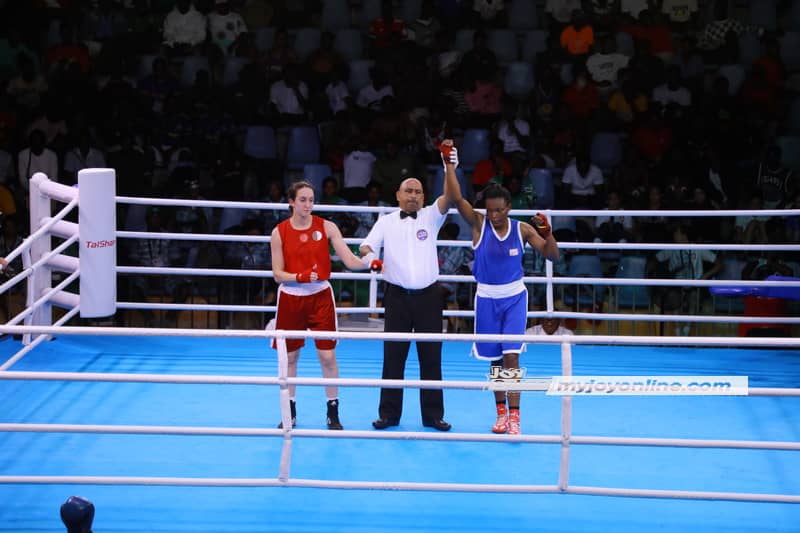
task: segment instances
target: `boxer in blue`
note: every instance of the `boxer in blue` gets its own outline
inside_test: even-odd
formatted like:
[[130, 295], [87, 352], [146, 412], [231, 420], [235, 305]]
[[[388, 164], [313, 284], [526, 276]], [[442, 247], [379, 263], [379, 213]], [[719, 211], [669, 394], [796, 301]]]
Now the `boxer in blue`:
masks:
[[[511, 196], [508, 190], [498, 185], [489, 185], [484, 191], [486, 215], [476, 211], [462, 195], [455, 171], [458, 161], [457, 150], [451, 140], [445, 140], [440, 147], [447, 181], [448, 200], [456, 206], [460, 214], [472, 228], [472, 239], [475, 258], [473, 272], [478, 284], [475, 301], [475, 334], [525, 334], [527, 318], [528, 294], [524, 284], [522, 262], [525, 242], [541, 253], [553, 262], [559, 258], [559, 249], [546, 216], [540, 213], [531, 218], [531, 224], [508, 218], [511, 207]], [[495, 391], [497, 419], [492, 431], [496, 433], [520, 434], [519, 391]], [[491, 365], [514, 370], [519, 369], [519, 355], [523, 348], [523, 343], [474, 343], [473, 353], [477, 358], [492, 361]]]

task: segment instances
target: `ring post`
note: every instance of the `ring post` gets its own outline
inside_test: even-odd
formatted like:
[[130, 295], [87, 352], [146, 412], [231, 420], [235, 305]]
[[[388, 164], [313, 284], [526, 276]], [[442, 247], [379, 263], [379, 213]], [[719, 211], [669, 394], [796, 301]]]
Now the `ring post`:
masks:
[[86, 318], [108, 317], [116, 312], [117, 289], [116, 282], [116, 177], [114, 169], [103, 168], [81, 169], [78, 174], [78, 182], [80, 198], [79, 211], [80, 259], [80, 316]]
[[[562, 437], [558, 487], [560, 491], [565, 492], [569, 487], [570, 446], [571, 432], [572, 404], [572, 396], [568, 394], [561, 397], [561, 411], [562, 415], [561, 420], [561, 439]], [[562, 375], [567, 376], [572, 376], [572, 361], [571, 344], [564, 342], [561, 345], [562, 369]]]
[[277, 346], [278, 360], [278, 376], [280, 383], [280, 390], [279, 397], [281, 413], [282, 426], [284, 433], [284, 439], [280, 459], [278, 479], [282, 482], [287, 482], [289, 478], [291, 460], [292, 440], [292, 430], [293, 428], [290, 405], [290, 397], [289, 386], [287, 381], [288, 375], [288, 350], [285, 336], [280, 334], [274, 338]]
[[[43, 189], [49, 181], [45, 173], [37, 172], [31, 178], [29, 185], [30, 228], [32, 233], [41, 226], [51, 214], [51, 199]], [[26, 307], [31, 308], [38, 297], [51, 289], [52, 277], [52, 269], [45, 264], [34, 271], [27, 281]], [[34, 312], [25, 318], [24, 325], [29, 326], [47, 326], [52, 325], [52, 306], [48, 303], [43, 303]], [[45, 234], [33, 241], [30, 248], [30, 263], [35, 262], [50, 252], [52, 245], [50, 234]], [[26, 333], [23, 337], [23, 343], [27, 345], [32, 341], [32, 334]]]

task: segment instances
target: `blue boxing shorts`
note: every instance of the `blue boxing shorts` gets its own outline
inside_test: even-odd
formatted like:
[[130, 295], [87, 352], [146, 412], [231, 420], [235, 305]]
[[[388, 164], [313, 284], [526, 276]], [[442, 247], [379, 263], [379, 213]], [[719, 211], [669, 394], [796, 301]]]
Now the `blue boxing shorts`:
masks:
[[[475, 296], [475, 310], [474, 333], [479, 334], [497, 334], [520, 335], [525, 334], [527, 321], [528, 291], [524, 290], [517, 294], [512, 296], [497, 298]], [[524, 343], [518, 342], [475, 342], [472, 348], [472, 353], [477, 359], [492, 360], [502, 359], [504, 353], [518, 353], [524, 350]]]

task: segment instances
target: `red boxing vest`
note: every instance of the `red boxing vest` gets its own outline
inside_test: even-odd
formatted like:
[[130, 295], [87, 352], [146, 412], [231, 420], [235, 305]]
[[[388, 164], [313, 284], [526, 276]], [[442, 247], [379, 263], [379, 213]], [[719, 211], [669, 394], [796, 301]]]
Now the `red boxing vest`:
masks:
[[325, 220], [319, 217], [311, 215], [312, 222], [309, 228], [301, 230], [295, 229], [291, 224], [290, 219], [286, 219], [277, 225], [278, 230], [282, 241], [285, 270], [289, 272], [299, 273], [310, 269], [317, 272], [319, 280], [329, 280], [331, 271], [331, 262], [329, 244], [324, 225]]

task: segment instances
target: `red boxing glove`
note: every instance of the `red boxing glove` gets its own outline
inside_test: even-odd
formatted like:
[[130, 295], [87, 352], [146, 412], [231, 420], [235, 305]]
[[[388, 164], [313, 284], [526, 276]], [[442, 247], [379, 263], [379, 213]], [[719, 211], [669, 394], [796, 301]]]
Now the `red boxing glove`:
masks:
[[383, 261], [379, 259], [374, 259], [370, 262], [369, 267], [369, 269], [374, 272], [378, 272], [378, 273], [382, 272], [383, 266]]
[[531, 220], [534, 228], [539, 234], [542, 237], [546, 239], [551, 233], [552, 229], [550, 224], [546, 216], [541, 213], [537, 213]]
[[459, 163], [458, 156], [458, 152], [452, 141], [453, 140], [446, 140], [441, 143], [439, 147], [443, 163], [446, 169], [446, 164], [450, 163], [457, 167]]
[[296, 281], [302, 283], [307, 283], [311, 282], [311, 277], [312, 271], [313, 270], [309, 269], [302, 272], [297, 273], [296, 276]]

